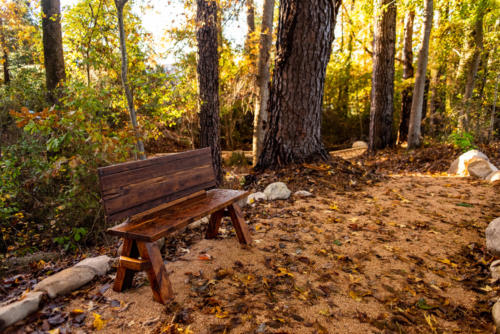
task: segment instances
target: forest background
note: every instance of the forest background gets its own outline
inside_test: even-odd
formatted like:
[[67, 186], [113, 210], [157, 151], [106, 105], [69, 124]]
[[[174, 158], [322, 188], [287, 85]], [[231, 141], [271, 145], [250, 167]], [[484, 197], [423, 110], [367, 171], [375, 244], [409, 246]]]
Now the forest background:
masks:
[[[22, 254], [52, 247], [54, 243], [67, 250], [77, 250], [81, 245], [92, 244], [102, 236], [104, 224], [96, 170], [101, 166], [132, 159], [136, 156], [135, 134], [131, 126], [120, 74], [121, 62], [115, 3], [111, 0], [76, 0], [62, 12], [65, 81], [59, 87], [60, 98], [53, 104], [46, 86], [41, 10], [38, 1], [0, 0], [0, 39], [1, 43], [0, 120], [1, 155], [0, 168], [0, 251]], [[495, 110], [499, 68], [498, 45], [499, 9], [497, 0], [435, 0], [424, 98], [422, 128], [425, 146], [435, 142], [450, 142], [465, 150], [498, 137], [498, 114]], [[167, 47], [162, 53], [151, 33], [145, 30], [140, 13], [155, 7], [155, 2], [136, 0], [125, 6], [124, 18], [129, 64], [129, 80], [137, 111], [140, 137], [144, 142], [147, 155], [199, 147], [199, 109], [196, 32], [196, 4], [191, 0], [172, 2], [172, 6], [183, 8], [183, 25], [167, 26], [161, 42]], [[332, 54], [327, 67], [322, 112], [322, 138], [327, 150], [349, 147], [356, 140], [367, 140], [369, 132], [373, 61], [374, 18], [387, 9], [368, 1], [347, 0], [342, 3], [337, 18]], [[224, 150], [251, 150], [254, 118], [258, 102], [257, 71], [261, 17], [255, 7], [261, 2], [234, 0], [219, 0], [219, 54], [221, 145]], [[395, 51], [394, 104], [391, 141], [396, 144], [403, 112], [409, 108], [404, 101], [415, 80], [408, 72], [408, 64], [415, 67], [423, 35], [424, 4], [420, 1], [400, 0], [397, 4]], [[241, 16], [246, 19], [247, 29], [236, 30], [245, 35], [235, 39], [235, 26], [241, 22]], [[460, 114], [466, 108], [469, 119], [467, 127], [460, 126]], [[275, 2], [274, 27], [278, 25], [278, 1]], [[276, 50], [271, 49], [271, 72]], [[413, 22], [410, 34], [408, 22], [411, 17]], [[472, 69], [472, 83], [468, 78]]]

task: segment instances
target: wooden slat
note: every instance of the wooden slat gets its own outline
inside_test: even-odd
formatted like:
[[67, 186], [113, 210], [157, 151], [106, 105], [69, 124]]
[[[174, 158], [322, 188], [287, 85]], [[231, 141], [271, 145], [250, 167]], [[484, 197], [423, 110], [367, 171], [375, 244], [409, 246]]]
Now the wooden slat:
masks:
[[247, 197], [250, 193], [243, 191], [224, 189], [213, 189], [208, 191], [204, 197], [197, 197], [180, 203], [164, 210], [162, 217], [145, 221], [140, 223], [124, 223], [108, 229], [108, 233], [126, 238], [152, 242], [178, 229], [185, 227], [190, 223], [212, 213], [220, 210], [237, 201], [242, 198]]
[[130, 258], [131, 257], [120, 256], [119, 263], [119, 265], [131, 270], [138, 271], [143, 271], [148, 269], [151, 267], [151, 263], [147, 260]]
[[144, 182], [127, 185], [108, 193], [104, 192], [102, 197], [105, 204], [106, 211], [109, 215], [122, 211], [126, 208], [131, 208], [144, 203], [169, 195], [177, 193], [186, 189], [195, 189], [198, 191], [204, 189], [198, 189], [200, 185], [211, 184], [215, 184], [213, 173], [213, 169], [211, 165], [194, 167], [188, 171], [185, 171], [161, 177], [151, 178]]

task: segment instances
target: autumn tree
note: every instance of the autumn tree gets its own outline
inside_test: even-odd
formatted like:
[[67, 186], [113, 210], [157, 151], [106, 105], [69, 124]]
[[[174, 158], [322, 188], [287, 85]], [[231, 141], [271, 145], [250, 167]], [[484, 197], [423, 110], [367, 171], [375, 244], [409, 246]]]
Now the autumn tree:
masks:
[[120, 38], [120, 48], [122, 61], [121, 70], [121, 75], [123, 87], [127, 101], [128, 109], [134, 132], [136, 137], [136, 143], [139, 159], [146, 159], [145, 153], [144, 146], [140, 136], [137, 122], [136, 113], [133, 96], [128, 81], [128, 57], [125, 39], [126, 41], [124, 26], [123, 15], [123, 11], [124, 7], [128, 0], [115, 0], [115, 3], [117, 10], [118, 25]]
[[371, 151], [392, 145], [393, 141], [392, 129], [394, 106], [394, 70], [395, 49], [396, 27], [396, 16], [397, 12], [395, 0], [377, 0], [375, 8], [374, 40], [372, 82], [371, 95], [369, 139], [369, 147]]
[[406, 15], [405, 20], [403, 54], [403, 88], [401, 94], [401, 108], [399, 129], [398, 136], [398, 145], [406, 141], [407, 141], [409, 123], [412, 101], [412, 91], [413, 89], [411, 80], [414, 76], [413, 61], [413, 25], [415, 16], [415, 12], [412, 8]]
[[277, 52], [269, 102], [269, 129], [266, 134], [261, 155], [255, 168], [275, 168], [289, 164], [319, 159], [327, 160], [329, 156], [321, 140], [321, 116], [326, 69], [331, 53], [331, 46], [334, 39], [334, 29], [337, 15], [341, 2], [325, 0], [282, 0], [280, 6], [280, 10], [277, 42], [276, 46]]
[[414, 148], [419, 146], [421, 142], [420, 135], [421, 137], [421, 127], [422, 113], [424, 98], [427, 68], [429, 49], [430, 36], [432, 27], [433, 13], [433, 0], [425, 0], [424, 16], [424, 31], [422, 43], [418, 57], [417, 71], [415, 81], [411, 111], [408, 135], [408, 148]]
[[58, 87], [66, 78], [62, 40], [61, 21], [60, 0], [41, 0], [42, 8], [42, 19], [43, 39], [44, 61], [46, 76], [46, 86], [48, 93], [48, 99], [50, 103], [56, 103], [60, 94]]
[[217, 2], [213, 0], [197, 0], [197, 11], [196, 15], [197, 29], [196, 34], [198, 45], [198, 60], [197, 69], [199, 81], [199, 90], [200, 108], [199, 112], [200, 124], [200, 147], [211, 147], [212, 158], [212, 162], [218, 184], [222, 183], [223, 177], [221, 162], [221, 154], [219, 130], [220, 128], [219, 84], [219, 65], [217, 15]]
[[265, 134], [268, 123], [268, 118], [267, 107], [269, 99], [270, 60], [270, 50], [272, 46], [273, 17], [274, 15], [274, 0], [264, 0], [262, 21], [259, 46], [259, 56], [258, 63], [257, 84], [258, 98], [257, 103], [255, 103], [253, 135], [253, 165], [256, 165], [259, 156], [261, 152]]

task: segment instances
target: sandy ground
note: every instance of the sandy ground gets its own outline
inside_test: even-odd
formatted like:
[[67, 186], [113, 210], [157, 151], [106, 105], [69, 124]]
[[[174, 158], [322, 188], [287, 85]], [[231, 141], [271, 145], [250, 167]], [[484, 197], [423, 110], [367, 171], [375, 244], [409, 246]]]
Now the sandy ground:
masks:
[[155, 302], [144, 274], [137, 277], [134, 288], [122, 293], [115, 293], [110, 287], [114, 273], [75, 296], [62, 310], [76, 316], [83, 312], [85, 320], [68, 328], [73, 332], [93, 332], [100, 328], [102, 333], [390, 333], [473, 333], [494, 331], [490, 310], [500, 288], [489, 279], [488, 265], [494, 259], [485, 250], [484, 230], [493, 218], [500, 216], [499, 188], [478, 180], [432, 175], [390, 175], [384, 180], [355, 191], [334, 190], [314, 191], [315, 198], [292, 198], [286, 201], [262, 202], [243, 209], [254, 240], [252, 247], [240, 248], [229, 221], [225, 222], [217, 240], [203, 240], [204, 227], [186, 231], [177, 237], [191, 240], [184, 249], [177, 245], [177, 256], [165, 257], [176, 261], [165, 261], [176, 296], [173, 302], [165, 306]]

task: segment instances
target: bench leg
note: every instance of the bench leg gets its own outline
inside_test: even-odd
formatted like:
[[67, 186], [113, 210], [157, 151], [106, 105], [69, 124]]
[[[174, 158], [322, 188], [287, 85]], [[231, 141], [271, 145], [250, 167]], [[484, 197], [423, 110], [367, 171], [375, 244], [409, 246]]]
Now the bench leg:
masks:
[[[113, 290], [119, 292], [131, 288], [135, 271], [128, 269], [121, 265], [120, 265], [118, 269], [113, 287]], [[137, 245], [135, 241], [128, 239], [124, 239], [123, 242], [122, 253], [119, 255], [136, 259], [139, 257], [139, 253]]]
[[232, 203], [228, 208], [229, 214], [231, 218], [232, 223], [237, 235], [240, 244], [244, 244], [247, 245], [251, 244], [252, 240], [249, 232], [248, 227], [244, 219], [243, 215], [239, 206], [237, 203]]
[[173, 297], [173, 291], [163, 261], [161, 253], [156, 243], [137, 242], [140, 255], [144, 260], [148, 260], [151, 264], [151, 267], [146, 271], [151, 285], [154, 300], [163, 304], [166, 304], [168, 300]]
[[209, 223], [208, 226], [206, 234], [206, 239], [211, 239], [216, 238], [219, 229], [221, 224], [222, 219], [224, 216], [224, 209], [217, 211], [210, 215]]

